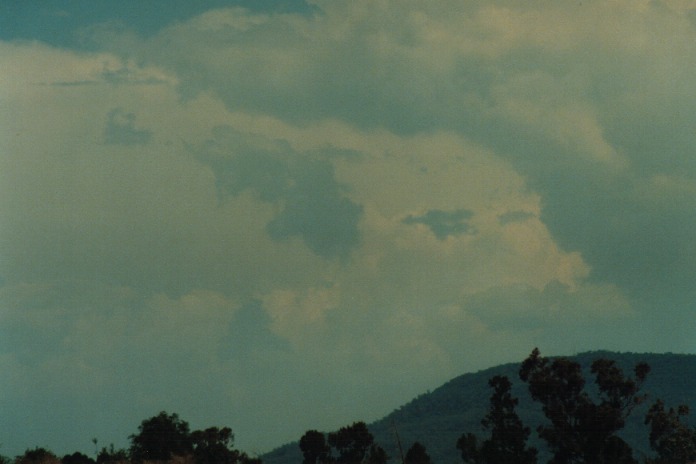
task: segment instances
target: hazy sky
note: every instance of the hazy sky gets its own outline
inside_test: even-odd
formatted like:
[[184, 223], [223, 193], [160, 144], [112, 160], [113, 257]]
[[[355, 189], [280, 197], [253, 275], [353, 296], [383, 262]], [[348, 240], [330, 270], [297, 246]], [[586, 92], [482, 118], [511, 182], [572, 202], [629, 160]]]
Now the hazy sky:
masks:
[[163, 410], [177, 413], [195, 428], [221, 424], [234, 428], [239, 448], [254, 454], [300, 437], [308, 428], [331, 430], [356, 420], [376, 420], [415, 396], [465, 372], [524, 358], [537, 345], [544, 354], [569, 354], [592, 349], [696, 353], [696, 1], [542, 1], [382, 0], [234, 1], [4, 1], [0, 2], [0, 452], [12, 456], [43, 445], [58, 453], [95, 451], [91, 439], [122, 447], [141, 421]]

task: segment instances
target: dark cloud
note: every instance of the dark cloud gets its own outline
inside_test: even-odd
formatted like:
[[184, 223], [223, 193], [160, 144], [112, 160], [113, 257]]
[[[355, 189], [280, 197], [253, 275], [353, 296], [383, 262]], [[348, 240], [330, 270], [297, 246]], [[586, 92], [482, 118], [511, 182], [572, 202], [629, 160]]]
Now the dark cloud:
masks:
[[427, 226], [439, 240], [443, 240], [450, 236], [455, 236], [474, 232], [468, 221], [472, 216], [473, 212], [461, 209], [453, 211], [446, 211], [435, 209], [428, 211], [424, 214], [419, 216], [410, 215], [401, 221], [405, 224], [422, 224]]
[[152, 131], [144, 129], [137, 129], [135, 126], [135, 113], [126, 113], [120, 108], [115, 108], [108, 113], [106, 126], [103, 135], [105, 144], [116, 145], [139, 145], [146, 144], [152, 138]]
[[554, 180], [542, 179], [540, 183], [544, 190], [544, 211], [542, 218], [561, 244], [568, 248], [580, 250], [585, 258], [593, 267], [594, 276], [599, 279], [615, 282], [644, 296], [658, 292], [680, 293], [688, 289], [696, 276], [696, 251], [693, 240], [693, 232], [696, 228], [696, 212], [674, 198], [670, 201], [642, 197], [638, 192], [642, 187], [649, 188], [650, 179], [617, 179], [614, 184], [608, 184], [560, 170]]
[[262, 201], [276, 202], [289, 191], [291, 178], [287, 170], [287, 164], [285, 160], [275, 154], [261, 151], [248, 151], [242, 154], [227, 158], [211, 160], [210, 162], [216, 174], [217, 187], [223, 194], [235, 196], [246, 190], [252, 190]]
[[259, 300], [252, 299], [236, 310], [234, 320], [230, 323], [229, 334], [220, 346], [219, 355], [221, 359], [238, 359], [255, 351], [280, 351], [289, 349], [287, 341], [277, 336], [270, 331], [271, 320], [268, 314], [264, 310]]
[[326, 161], [309, 161], [303, 164], [303, 171], [295, 180], [295, 185], [288, 192], [284, 202], [283, 210], [268, 225], [268, 232], [273, 239], [282, 240], [294, 236], [300, 236], [308, 247], [318, 254], [327, 258], [338, 257], [346, 257], [351, 250], [360, 243], [360, 235], [357, 227], [362, 213], [362, 207], [342, 195], [333, 177], [333, 167]]
[[270, 140], [251, 134], [244, 134], [229, 128], [216, 128], [214, 139], [207, 143], [200, 158], [214, 169], [219, 190], [224, 195], [237, 195], [246, 190], [252, 191], [260, 200], [277, 204], [281, 211], [267, 224], [267, 233], [277, 242], [298, 236], [315, 253], [325, 258], [346, 257], [360, 242], [358, 223], [362, 214], [362, 207], [344, 195], [343, 188], [336, 180], [333, 165], [329, 159], [312, 154], [295, 153], [286, 142]]

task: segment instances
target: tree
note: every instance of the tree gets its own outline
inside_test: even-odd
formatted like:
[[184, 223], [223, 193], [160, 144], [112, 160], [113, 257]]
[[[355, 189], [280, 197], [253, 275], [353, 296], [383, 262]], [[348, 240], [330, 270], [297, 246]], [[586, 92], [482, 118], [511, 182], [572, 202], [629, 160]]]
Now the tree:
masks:
[[666, 410], [663, 401], [657, 400], [649, 409], [644, 422], [650, 426], [650, 446], [657, 454], [656, 458], [648, 461], [652, 464], [686, 464], [696, 461], [696, 429], [681, 421], [689, 414], [689, 407], [683, 404], [676, 409], [672, 408]]
[[304, 457], [303, 464], [322, 464], [330, 462], [330, 448], [326, 441], [324, 434], [316, 430], [308, 430], [300, 439], [299, 445]]
[[420, 443], [416, 441], [407, 451], [404, 460], [405, 464], [431, 464], [431, 459], [429, 455], [426, 450], [426, 447]]
[[24, 454], [16, 457], [15, 464], [60, 464], [60, 461], [54, 453], [42, 447], [37, 447], [33, 449], [27, 449]]
[[328, 442], [330, 446], [337, 450], [338, 454], [336, 462], [340, 464], [350, 464], [361, 463], [366, 457], [374, 440], [372, 435], [368, 430], [365, 422], [356, 422], [350, 426], [343, 427], [336, 432], [333, 432], [328, 435]]
[[481, 422], [484, 429], [490, 430], [490, 437], [479, 446], [475, 435], [470, 433], [462, 435], [458, 441], [457, 446], [465, 463], [476, 464], [536, 464], [537, 449], [527, 447], [527, 441], [530, 434], [530, 429], [525, 427], [515, 411], [519, 400], [511, 395], [511, 383], [506, 376], [495, 376], [489, 380], [489, 385], [494, 391], [490, 398], [490, 410]]
[[384, 464], [389, 460], [385, 450], [375, 443], [373, 435], [369, 432], [364, 422], [356, 422], [349, 426], [343, 427], [337, 431], [328, 434], [328, 439], [325, 439], [324, 434], [315, 430], [309, 430], [301, 437], [299, 445], [304, 457], [303, 464], [314, 464], [318, 463], [331, 464]]
[[370, 447], [367, 457], [363, 462], [366, 464], [386, 464], [389, 458], [385, 450], [380, 446], [375, 443], [373, 443]]
[[194, 431], [191, 435], [191, 440], [193, 448], [193, 454], [198, 464], [234, 464], [240, 459], [240, 453], [232, 448], [234, 436], [230, 427], [225, 427], [221, 428], [215, 427], [211, 427], [204, 430], [200, 430]]
[[387, 458], [386, 452], [379, 446], [374, 443], [374, 437], [368, 430], [365, 422], [355, 422], [351, 426], [343, 427], [336, 432], [328, 434], [328, 444], [338, 452], [338, 457], [334, 460], [338, 464], [356, 464], [360, 463], [377, 464], [382, 464], [386, 462]]
[[181, 456], [189, 454], [193, 451], [192, 441], [190, 435], [188, 423], [180, 419], [177, 414], [168, 415], [164, 410], [158, 415], [143, 421], [139, 427], [139, 433], [129, 437], [131, 442], [130, 453], [131, 459], [136, 462], [141, 462], [145, 460], [168, 460], [177, 455]]
[[61, 460], [61, 464], [95, 464], [95, 461], [91, 458], [84, 454], [79, 452], [74, 453], [69, 455], [65, 455]]
[[541, 356], [536, 347], [522, 364], [519, 374], [521, 379], [527, 383], [533, 400], [540, 402], [544, 413], [551, 424], [538, 427], [539, 436], [546, 441], [553, 456], [549, 464], [569, 464], [573, 463], [594, 464], [633, 464], [637, 462], [632, 455], [632, 450], [617, 434], [634, 408], [645, 400], [645, 396], [638, 393], [650, 370], [648, 364], [640, 363], [634, 367], [634, 378], [627, 378], [612, 360], [598, 359], [591, 364], [591, 372], [595, 377], [597, 392], [594, 397], [585, 391], [585, 381], [580, 364], [566, 358], [547, 359]]
[[241, 452], [233, 447], [234, 435], [231, 428], [227, 427], [210, 427], [204, 430], [198, 430], [191, 433], [191, 438], [193, 449], [193, 456], [197, 464], [247, 464], [261, 461], [255, 458], [251, 458], [245, 453]]
[[261, 458], [248, 456], [246, 453], [242, 452], [240, 455], [239, 462], [241, 464], [262, 464], [262, 460], [260, 459]]
[[128, 453], [123, 449], [115, 449], [113, 443], [111, 443], [109, 448], [103, 447], [97, 456], [96, 460], [97, 464], [119, 464], [128, 462]]

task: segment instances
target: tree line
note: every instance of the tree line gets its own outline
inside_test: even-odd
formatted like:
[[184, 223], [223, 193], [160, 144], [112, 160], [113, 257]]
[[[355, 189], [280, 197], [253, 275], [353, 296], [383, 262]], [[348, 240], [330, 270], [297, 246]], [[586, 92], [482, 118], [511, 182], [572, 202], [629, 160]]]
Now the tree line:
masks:
[[[532, 400], [540, 405], [546, 421], [535, 429], [538, 438], [546, 444], [546, 464], [696, 464], [696, 429], [685, 422], [690, 410], [686, 404], [668, 408], [661, 399], [653, 400], [643, 420], [649, 431], [650, 456], [638, 456], [621, 435], [627, 419], [639, 405], [647, 403], [648, 397], [641, 389], [651, 370], [646, 363], [635, 364], [632, 375], [626, 375], [611, 359], [599, 358], [592, 363], [589, 371], [595, 381], [588, 385], [580, 363], [568, 358], [546, 358], [536, 349], [521, 363], [518, 375], [528, 388]], [[210, 427], [202, 430], [190, 431], [189, 425], [176, 414], [162, 413], [142, 421], [136, 434], [131, 435], [129, 449], [102, 448], [94, 459], [78, 452], [59, 458], [46, 448], [34, 448], [13, 459], [0, 458], [0, 464], [262, 464], [260, 459], [235, 449], [232, 429], [228, 427]], [[539, 464], [544, 453], [529, 444], [532, 429], [521, 420], [516, 411], [519, 400], [512, 395], [512, 383], [508, 377], [499, 375], [490, 378], [488, 384], [492, 390], [488, 410], [481, 423], [485, 436], [465, 431], [453, 445], [459, 451], [464, 464]], [[404, 452], [399, 441], [399, 456], [389, 456], [375, 440], [364, 422], [355, 422], [329, 434], [314, 430], [305, 431], [299, 442], [304, 464], [386, 464], [391, 458], [403, 464], [433, 464], [424, 444], [416, 441]]]
[[[3, 458], [1, 464], [139, 464], [160, 463], [183, 464], [261, 464], [261, 460], [236, 449], [233, 445], [234, 435], [230, 427], [211, 427], [201, 430], [190, 431], [189, 424], [176, 414], [169, 414], [163, 411], [157, 415], [141, 422], [137, 433], [129, 437], [130, 445], [129, 449], [115, 449], [113, 444], [100, 450], [94, 459], [80, 452], [66, 455], [60, 458], [47, 449], [39, 447], [25, 451], [24, 454], [13, 459]], [[96, 447], [97, 440], [93, 439]]]

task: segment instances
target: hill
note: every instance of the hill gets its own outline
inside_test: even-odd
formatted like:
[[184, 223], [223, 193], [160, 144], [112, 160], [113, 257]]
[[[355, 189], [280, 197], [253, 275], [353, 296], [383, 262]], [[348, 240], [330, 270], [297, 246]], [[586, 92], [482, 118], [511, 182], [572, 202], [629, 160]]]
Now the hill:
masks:
[[[462, 464], [455, 442], [463, 432], [483, 433], [479, 423], [488, 409], [491, 391], [488, 386], [488, 379], [496, 375], [506, 375], [513, 383], [513, 394], [521, 400], [517, 411], [522, 420], [533, 429], [545, 420], [539, 406], [531, 400], [524, 383], [519, 380], [518, 373], [520, 363], [511, 363], [456, 377], [435, 390], [421, 395], [397, 409], [382, 419], [368, 425], [375, 439], [388, 453], [392, 462], [400, 462], [399, 451], [394, 431], [397, 430], [405, 452], [415, 440], [423, 443], [435, 464]], [[636, 451], [636, 457], [643, 453], [649, 453], [648, 432], [643, 422], [648, 406], [658, 398], [663, 399], [668, 407], [686, 403], [696, 409], [696, 355], [619, 353], [604, 351], [595, 351], [572, 356], [586, 370], [586, 378], [590, 384], [589, 366], [595, 359], [604, 358], [613, 359], [628, 375], [638, 362], [647, 362], [652, 368], [642, 392], [649, 394], [648, 402], [635, 409], [623, 432], [623, 436]], [[297, 443], [295, 442], [280, 447], [262, 456], [263, 464], [299, 464], [303, 459]], [[691, 413], [692, 424], [696, 424], [696, 414]], [[542, 443], [534, 442], [535, 446], [543, 449]], [[533, 430], [532, 437], [537, 437]]]

